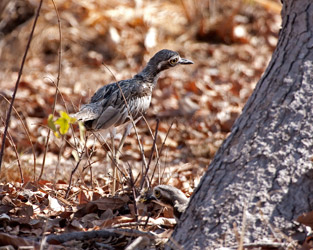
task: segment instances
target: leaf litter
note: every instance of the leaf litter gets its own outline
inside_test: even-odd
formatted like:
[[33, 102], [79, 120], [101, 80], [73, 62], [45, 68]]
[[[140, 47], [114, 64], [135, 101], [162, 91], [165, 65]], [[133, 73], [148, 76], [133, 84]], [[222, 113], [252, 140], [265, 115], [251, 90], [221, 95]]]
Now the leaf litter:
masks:
[[[156, 249], [161, 248], [170, 235], [175, 225], [172, 211], [157, 204], [144, 204], [139, 202], [143, 163], [135, 132], [128, 136], [121, 155], [119, 191], [113, 196], [111, 192], [112, 174], [112, 163], [107, 152], [111, 145], [103, 145], [91, 136], [85, 141], [77, 124], [67, 123], [69, 114], [76, 112], [82, 104], [87, 103], [94, 92], [103, 84], [129, 78], [138, 72], [154, 53], [163, 48], [173, 49], [195, 62], [194, 66], [177, 68], [162, 74], [154, 91], [151, 106], [143, 119], [136, 125], [147, 163], [152, 156], [147, 175], [152, 186], [159, 184], [168, 184], [179, 188], [189, 197], [205, 172], [219, 147], [230, 132], [232, 126], [266, 67], [277, 42], [277, 36], [280, 26], [279, 1], [236, 2], [230, 1], [219, 2], [212, 6], [212, 1], [121, 1], [117, 3], [106, 1], [61, 0], [55, 1], [60, 15], [62, 38], [61, 76], [55, 116], [51, 118], [58, 67], [59, 30], [57, 17], [51, 1], [44, 2], [18, 91], [11, 120], [0, 179], [0, 243], [14, 247], [31, 246], [36, 250], [43, 246], [56, 250], [58, 244], [65, 249], [133, 249], [140, 244]], [[0, 6], [0, 27], [15, 27], [1, 39], [0, 50], [0, 73], [1, 134], [19, 65], [31, 27], [32, 20], [16, 25], [6, 14], [9, 10]], [[43, 175], [40, 181], [36, 181], [41, 170], [48, 128], [58, 136], [51, 136]], [[29, 13], [36, 9], [39, 0], [33, 0], [23, 7]], [[79, 162], [78, 168], [69, 187], [70, 174]], [[25, 178], [22, 184], [19, 165]], [[158, 123], [158, 132], [154, 141], [155, 129]], [[158, 153], [152, 151], [154, 143]], [[83, 158], [80, 153], [87, 148]], [[57, 119], [59, 126], [52, 126]]]

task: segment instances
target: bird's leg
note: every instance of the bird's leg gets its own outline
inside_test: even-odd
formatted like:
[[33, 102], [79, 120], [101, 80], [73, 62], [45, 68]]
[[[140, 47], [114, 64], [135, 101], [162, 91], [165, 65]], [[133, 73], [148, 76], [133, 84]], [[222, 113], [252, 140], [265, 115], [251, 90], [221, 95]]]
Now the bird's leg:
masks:
[[116, 156], [116, 152], [114, 143], [115, 131], [110, 131], [111, 145], [112, 154], [113, 172], [113, 180], [112, 195], [115, 195], [115, 193], [117, 189], [117, 170], [118, 160]]
[[129, 122], [126, 126], [125, 130], [119, 145], [118, 146], [116, 154], [117, 154], [117, 158], [118, 160], [121, 153], [122, 148], [125, 142], [126, 137], [130, 134], [130, 132], [134, 125], [136, 125], [136, 123], [142, 118], [141, 116], [139, 117], [135, 120], [133, 122]]
[[121, 153], [121, 151], [125, 142], [126, 137], [128, 136], [130, 132], [132, 127], [133, 127], [133, 124], [132, 123], [128, 123], [126, 127], [120, 142], [117, 148], [116, 153], [116, 158], [118, 162], [119, 158], [119, 157]]
[[112, 134], [114, 133], [111, 133], [112, 147], [112, 151], [114, 164], [113, 175], [113, 195], [115, 194], [117, 182], [115, 181], [120, 180], [117, 171], [117, 167], [119, 163], [119, 158], [124, 144], [127, 136], [129, 135], [131, 130], [133, 126], [133, 124], [135, 124], [142, 118], [140, 117], [132, 123], [133, 122], [130, 122], [127, 124], [124, 132], [120, 142], [117, 148], [118, 149], [115, 149], [114, 144], [114, 135], [112, 140]]
[[119, 175], [117, 170], [119, 169], [117, 167], [119, 163], [119, 157], [121, 153], [122, 148], [125, 142], [125, 140], [128, 134], [129, 134], [132, 127], [132, 123], [129, 123], [126, 127], [120, 142], [117, 148], [118, 149], [115, 149], [114, 144], [114, 136], [111, 135], [112, 146], [113, 164], [113, 187], [112, 191], [113, 195], [115, 194], [117, 187], [117, 181], [120, 181]]

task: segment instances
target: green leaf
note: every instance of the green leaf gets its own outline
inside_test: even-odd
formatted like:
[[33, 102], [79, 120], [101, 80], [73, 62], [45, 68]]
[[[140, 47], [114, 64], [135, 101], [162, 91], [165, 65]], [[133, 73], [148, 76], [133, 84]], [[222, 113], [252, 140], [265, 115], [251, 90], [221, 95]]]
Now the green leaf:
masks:
[[71, 117], [64, 111], [60, 111], [60, 116], [54, 123], [60, 126], [59, 130], [62, 136], [68, 132], [70, 125], [76, 122], [76, 118]]
[[55, 133], [57, 130], [53, 120], [53, 116], [51, 113], [48, 118], [48, 127], [54, 131]]
[[69, 123], [72, 124], [73, 124], [78, 120], [76, 118], [72, 117], [70, 117]]
[[57, 138], [60, 138], [60, 135], [58, 131], [55, 131], [54, 134]]
[[61, 117], [67, 120], [70, 120], [70, 116], [64, 111], [61, 111], [59, 112]]
[[68, 120], [69, 123], [72, 124], [76, 122], [76, 118], [72, 117], [71, 117], [64, 111], [60, 111], [60, 113], [61, 117], [62, 117]]
[[[66, 134], [70, 126], [69, 121], [69, 119], [64, 118], [64, 115], [63, 118], [61, 113], [61, 117], [56, 120], [55, 123], [56, 124], [60, 126], [59, 130], [61, 134], [62, 135]], [[67, 115], [65, 112], [64, 113]]]

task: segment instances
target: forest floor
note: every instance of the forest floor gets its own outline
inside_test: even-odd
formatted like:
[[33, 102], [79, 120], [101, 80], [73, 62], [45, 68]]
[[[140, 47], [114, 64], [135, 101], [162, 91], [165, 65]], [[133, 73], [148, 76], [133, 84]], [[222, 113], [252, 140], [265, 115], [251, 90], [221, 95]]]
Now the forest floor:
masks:
[[[171, 185], [180, 189], [189, 197], [205, 172], [219, 147], [230, 132], [232, 125], [264, 72], [275, 48], [281, 23], [279, 2], [262, 0], [242, 1], [120, 1], [116, 4], [109, 1], [55, 0], [60, 19], [51, 1], [44, 1], [24, 67], [14, 104], [0, 174], [0, 245], [33, 246], [36, 250], [44, 245], [50, 249], [123, 249], [141, 235], [158, 249], [168, 239], [175, 224], [172, 213], [169, 209], [149, 208], [137, 198], [143, 191], [140, 186], [145, 166], [142, 155], [149, 166], [147, 174], [152, 186], [163, 184]], [[122, 150], [121, 161], [119, 168], [121, 178], [117, 192], [112, 196], [112, 164], [108, 150], [111, 145], [103, 145], [90, 133], [87, 138], [80, 136], [79, 125], [73, 124], [66, 134], [61, 135], [49, 130], [48, 118], [54, 111], [53, 106], [56, 98], [55, 113], [51, 121], [57, 120], [63, 110], [72, 115], [82, 104], [87, 103], [98, 88], [108, 83], [129, 78], [138, 73], [156, 52], [164, 48], [178, 51], [182, 57], [192, 60], [194, 65], [180, 66], [163, 72], [153, 93], [151, 106], [143, 119], [136, 124], [138, 139], [133, 129]], [[0, 69], [0, 134], [2, 139], [6, 117], [23, 56], [33, 23], [39, 0], [20, 1], [13, 1], [4, 9], [0, 9]], [[21, 4], [19, 13], [31, 13], [33, 17], [17, 26], [14, 17], [14, 3]], [[109, 237], [101, 238], [93, 234], [97, 230]], [[61, 54], [59, 52], [61, 30]], [[64, 238], [52, 238], [62, 234]], [[76, 239], [85, 236], [85, 241]], [[57, 83], [59, 93], [55, 95]], [[87, 148], [87, 153], [80, 153]], [[143, 149], [139, 147], [138, 138]], [[48, 133], [50, 137], [46, 145]]]

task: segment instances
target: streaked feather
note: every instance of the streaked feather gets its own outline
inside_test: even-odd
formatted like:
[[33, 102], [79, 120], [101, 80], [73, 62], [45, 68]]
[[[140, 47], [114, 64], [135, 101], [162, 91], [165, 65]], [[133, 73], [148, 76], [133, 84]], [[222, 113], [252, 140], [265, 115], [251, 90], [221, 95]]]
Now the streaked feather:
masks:
[[[73, 116], [78, 120], [83, 121], [87, 129], [96, 131], [102, 129], [107, 129], [112, 126], [117, 127], [129, 121], [129, 112], [134, 120], [138, 119], [149, 108], [151, 101], [152, 91], [156, 84], [160, 72], [174, 66], [168, 62], [172, 57], [180, 58], [178, 53], [170, 50], [161, 50], [153, 56], [143, 70], [132, 78], [127, 80], [123, 80], [115, 83], [111, 83], [100, 88], [92, 97], [90, 103], [82, 106], [79, 112]], [[125, 101], [126, 100], [129, 110], [127, 108]]]

